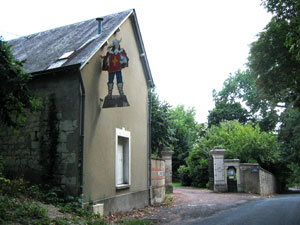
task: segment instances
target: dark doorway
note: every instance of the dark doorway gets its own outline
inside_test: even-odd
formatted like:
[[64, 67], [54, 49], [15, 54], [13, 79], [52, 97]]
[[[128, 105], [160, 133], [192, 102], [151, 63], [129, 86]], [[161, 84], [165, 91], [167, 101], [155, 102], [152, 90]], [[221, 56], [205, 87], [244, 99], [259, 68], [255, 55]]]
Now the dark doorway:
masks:
[[228, 192], [237, 192], [237, 184], [236, 173], [236, 169], [233, 167], [229, 167], [227, 170], [227, 182]]

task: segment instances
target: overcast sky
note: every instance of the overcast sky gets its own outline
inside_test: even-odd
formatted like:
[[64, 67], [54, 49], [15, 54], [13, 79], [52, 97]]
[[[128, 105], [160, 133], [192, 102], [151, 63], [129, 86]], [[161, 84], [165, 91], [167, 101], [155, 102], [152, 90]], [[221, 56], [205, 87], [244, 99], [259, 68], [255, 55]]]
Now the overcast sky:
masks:
[[249, 45], [256, 40], [256, 35], [264, 29], [271, 17], [261, 5], [261, 0], [187, 0], [183, 1], [171, 0], [153, 0], [149, 1], [137, 0], [80, 0], [50, 0], [9, 0], [1, 2], [0, 25], [0, 34], [5, 40], [46, 30], [57, 27], [130, 9], [135, 8], [154, 81], [156, 85], [156, 90], [161, 100], [165, 100], [173, 106], [180, 104], [190, 107], [196, 107], [198, 122], [207, 122], [208, 111], [213, 109], [212, 89], [220, 90], [224, 81], [231, 73], [244, 68], [249, 52]]

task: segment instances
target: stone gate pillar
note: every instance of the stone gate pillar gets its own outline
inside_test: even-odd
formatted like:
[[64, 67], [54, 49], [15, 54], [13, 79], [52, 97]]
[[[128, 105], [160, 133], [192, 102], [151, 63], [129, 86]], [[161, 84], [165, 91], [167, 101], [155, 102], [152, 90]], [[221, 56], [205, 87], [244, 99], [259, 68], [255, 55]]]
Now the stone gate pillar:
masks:
[[226, 151], [227, 150], [220, 148], [222, 147], [215, 147], [214, 149], [210, 151], [211, 156], [212, 154], [213, 160], [214, 178], [214, 191], [219, 192], [227, 192], [227, 184], [225, 175], [224, 160], [224, 155]]
[[174, 152], [168, 147], [164, 147], [163, 151], [161, 152], [162, 158], [163, 159], [165, 160], [165, 188], [167, 192], [173, 192], [172, 179], [172, 156]]

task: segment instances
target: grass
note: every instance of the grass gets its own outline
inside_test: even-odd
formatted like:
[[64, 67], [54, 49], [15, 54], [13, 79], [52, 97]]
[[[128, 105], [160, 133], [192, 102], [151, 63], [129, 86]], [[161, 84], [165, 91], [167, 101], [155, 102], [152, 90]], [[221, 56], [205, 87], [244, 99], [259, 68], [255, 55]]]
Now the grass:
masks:
[[[84, 224], [89, 225], [108, 225], [104, 218], [91, 212], [82, 209], [80, 199], [69, 196], [65, 199], [60, 196], [61, 192], [59, 188], [55, 187], [45, 191], [41, 190], [38, 185], [33, 185], [22, 179], [8, 180], [0, 176], [0, 202], [0, 224], [13, 224], [54, 225]], [[131, 225], [149, 225], [153, 224], [152, 222], [137, 218], [133, 219], [121, 218], [114, 222], [114, 224]], [[50, 218], [48, 211], [40, 206], [41, 202], [48, 204], [51, 204], [57, 207], [61, 213], [65, 213], [63, 218]]]
[[113, 224], [124, 225], [151, 225], [154, 223], [152, 222], [147, 220], [133, 219], [122, 219], [117, 221]]
[[172, 183], [172, 186], [175, 187], [181, 187], [182, 186], [180, 182], [178, 183]]

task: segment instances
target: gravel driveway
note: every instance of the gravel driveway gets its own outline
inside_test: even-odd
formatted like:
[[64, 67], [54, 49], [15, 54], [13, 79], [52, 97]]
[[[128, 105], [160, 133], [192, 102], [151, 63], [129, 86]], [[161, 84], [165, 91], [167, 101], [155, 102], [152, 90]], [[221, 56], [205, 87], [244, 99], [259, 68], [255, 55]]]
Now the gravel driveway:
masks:
[[245, 203], [252, 201], [259, 200], [264, 198], [258, 195], [251, 194], [237, 193], [215, 193], [211, 191], [206, 189], [202, 189], [187, 187], [176, 187], [173, 192], [174, 196], [174, 204], [170, 207], [166, 208], [162, 208], [149, 214], [146, 218], [155, 222], [158, 224], [183, 224], [186, 222], [191, 222], [194, 220], [200, 220], [198, 219], [209, 217], [221, 211], [232, 208]]

